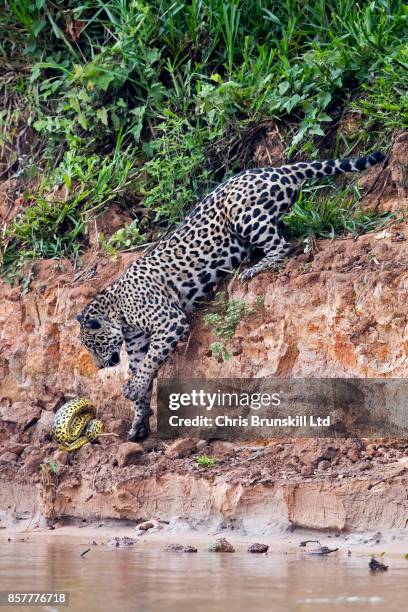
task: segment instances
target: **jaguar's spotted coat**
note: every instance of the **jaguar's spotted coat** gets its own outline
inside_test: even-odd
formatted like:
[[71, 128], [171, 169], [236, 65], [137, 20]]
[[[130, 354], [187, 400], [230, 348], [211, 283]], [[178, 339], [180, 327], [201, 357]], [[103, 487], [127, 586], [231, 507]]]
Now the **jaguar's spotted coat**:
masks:
[[221, 278], [239, 266], [252, 247], [259, 247], [265, 256], [255, 265], [240, 273], [240, 279], [244, 281], [280, 262], [289, 251], [290, 245], [282, 234], [280, 218], [297, 198], [303, 183], [310, 178], [362, 170], [383, 160], [384, 156], [377, 152], [367, 157], [294, 164], [280, 167], [246, 170], [224, 182], [205, 197], [177, 228], [130, 266], [115, 282], [99, 293], [78, 318], [81, 324], [81, 338], [84, 345], [93, 353], [97, 366], [101, 368], [118, 364], [120, 347], [125, 341], [131, 374], [130, 381], [124, 386], [124, 395], [135, 402], [135, 415], [128, 439], [144, 438], [149, 432], [150, 400], [153, 380], [161, 364], [175, 349], [179, 340], [189, 331], [187, 315], [197, 301], [205, 296]]

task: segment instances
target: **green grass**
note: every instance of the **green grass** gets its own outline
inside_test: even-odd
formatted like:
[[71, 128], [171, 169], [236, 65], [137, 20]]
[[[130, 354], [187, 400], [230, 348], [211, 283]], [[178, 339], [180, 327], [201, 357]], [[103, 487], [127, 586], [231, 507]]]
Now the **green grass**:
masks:
[[[256, 141], [240, 137], [265, 118], [275, 121], [285, 144], [287, 159], [327, 157], [389, 146], [394, 132], [408, 126], [408, 47], [407, 43], [408, 7], [400, 0], [317, 0], [310, 2], [291, 0], [238, 2], [233, 0], [82, 0], [8, 0], [0, 10], [0, 173], [17, 178], [26, 200], [17, 220], [2, 231], [3, 274], [14, 275], [25, 261], [39, 257], [78, 257], [86, 245], [88, 219], [115, 200], [133, 214], [134, 222], [110, 243], [108, 250], [127, 248], [179, 221], [205, 191], [250, 161]], [[371, 222], [349, 204], [349, 192], [340, 193], [328, 188], [329, 204], [321, 204], [317, 193], [307, 193], [287, 219], [295, 235], [333, 235], [370, 227]], [[337, 128], [348, 112], [361, 113], [361, 121], [352, 134]], [[51, 200], [53, 192], [65, 185], [69, 192], [65, 202]], [[237, 143], [246, 150], [237, 154]]]
[[[8, 274], [16, 272], [21, 265], [30, 259], [39, 258], [78, 257], [84, 240], [90, 215], [105, 207], [111, 201], [123, 198], [127, 187], [132, 180], [133, 167], [131, 162], [120, 148], [122, 138], [119, 134], [115, 148], [111, 156], [104, 158], [96, 154], [85, 156], [79, 151], [73, 148], [67, 150], [60, 164], [39, 185], [35, 192], [27, 196], [22, 210], [3, 231], [3, 265]], [[56, 194], [52, 189], [53, 185], [58, 187]]]
[[385, 137], [393, 130], [399, 130], [408, 129], [408, 43], [398, 48], [392, 56], [384, 58], [378, 75], [373, 81], [362, 83], [361, 94], [352, 105], [353, 109], [361, 111], [365, 117], [365, 129], [375, 129], [380, 125], [385, 127]]
[[283, 219], [288, 229], [288, 237], [296, 238], [308, 245], [310, 240], [316, 238], [334, 238], [338, 236], [350, 234], [355, 236], [378, 229], [396, 215], [389, 213], [379, 213], [375, 210], [364, 211], [360, 199], [361, 195], [356, 185], [351, 184], [346, 188], [339, 191], [331, 181], [326, 185], [322, 184], [313, 186], [305, 187], [301, 193], [297, 202], [292, 206], [291, 210]]

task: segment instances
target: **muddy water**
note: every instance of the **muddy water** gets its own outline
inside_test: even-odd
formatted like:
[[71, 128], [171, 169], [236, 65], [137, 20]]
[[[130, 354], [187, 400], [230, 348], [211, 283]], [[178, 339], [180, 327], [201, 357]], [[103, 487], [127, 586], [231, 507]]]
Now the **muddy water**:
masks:
[[[406, 610], [408, 562], [401, 555], [387, 559], [392, 568], [384, 574], [370, 575], [368, 568], [369, 554], [335, 557], [304, 557], [300, 551], [276, 551], [264, 556], [245, 553], [221, 554], [202, 552], [195, 554], [167, 553], [158, 545], [151, 549], [136, 545], [130, 549], [115, 549], [104, 546], [91, 546], [90, 552], [82, 559], [79, 554], [88, 547], [80, 540], [54, 541], [8, 542], [3, 540], [0, 544], [0, 590], [61, 590], [70, 592], [70, 610], [91, 612], [112, 610], [158, 612], [226, 612], [231, 610], [264, 611], [313, 611], [374, 610], [392, 612]], [[25, 608], [13, 606], [12, 610], [68, 610], [61, 607]]]

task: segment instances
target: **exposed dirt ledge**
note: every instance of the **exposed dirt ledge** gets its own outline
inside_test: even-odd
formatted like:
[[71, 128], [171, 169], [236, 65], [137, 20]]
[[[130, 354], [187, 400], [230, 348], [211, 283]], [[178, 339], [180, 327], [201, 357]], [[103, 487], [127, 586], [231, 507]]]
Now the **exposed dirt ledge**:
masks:
[[406, 529], [408, 517], [407, 488], [408, 478], [403, 478], [386, 485], [378, 485], [369, 490], [370, 482], [358, 480], [343, 483], [312, 482], [294, 483], [277, 482], [270, 486], [258, 484], [252, 487], [228, 484], [221, 478], [212, 483], [188, 475], [182, 476], [169, 474], [157, 479], [152, 479], [142, 482], [125, 482], [114, 488], [113, 492], [99, 492], [86, 502], [91, 494], [91, 489], [83, 485], [77, 491], [67, 490], [59, 497], [59, 509], [73, 516], [94, 517], [109, 516], [113, 518], [142, 518], [151, 517], [162, 520], [177, 517], [189, 518], [190, 523], [226, 523], [253, 533], [298, 527], [323, 530], [341, 530]]
[[[107, 490], [96, 491], [91, 480], [86, 479], [80, 484], [67, 482], [59, 491], [54, 506], [55, 516], [68, 516], [90, 520], [107, 518], [143, 520], [147, 518], [173, 522], [181, 522], [193, 528], [232, 528], [241, 532], [254, 535], [298, 528], [341, 531], [406, 530], [408, 517], [408, 503], [407, 498], [408, 480], [406, 476], [396, 478], [391, 482], [380, 482], [374, 486], [372, 480], [355, 478], [344, 482], [333, 482], [321, 480], [298, 482], [277, 481], [268, 486], [260, 484], [249, 486], [228, 483], [222, 478], [217, 478], [212, 482], [192, 475], [166, 474], [142, 481], [133, 479], [121, 482]], [[17, 496], [14, 484], [1, 481], [0, 507], [9, 511], [33, 513], [43, 510], [36, 487], [32, 486], [19, 487]]]

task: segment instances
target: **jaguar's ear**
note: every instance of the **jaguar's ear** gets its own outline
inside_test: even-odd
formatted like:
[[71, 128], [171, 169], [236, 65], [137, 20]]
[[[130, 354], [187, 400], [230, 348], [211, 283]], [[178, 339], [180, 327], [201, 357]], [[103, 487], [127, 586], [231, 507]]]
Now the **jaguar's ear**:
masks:
[[97, 330], [101, 328], [102, 326], [102, 324], [100, 320], [98, 319], [90, 319], [85, 323], [84, 323], [83, 327], [88, 329]]

